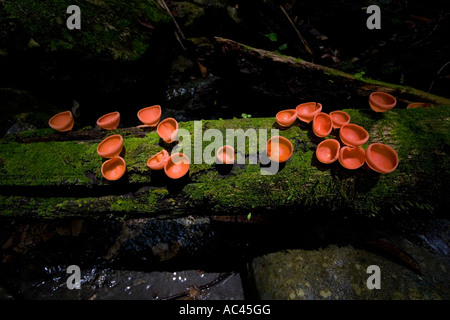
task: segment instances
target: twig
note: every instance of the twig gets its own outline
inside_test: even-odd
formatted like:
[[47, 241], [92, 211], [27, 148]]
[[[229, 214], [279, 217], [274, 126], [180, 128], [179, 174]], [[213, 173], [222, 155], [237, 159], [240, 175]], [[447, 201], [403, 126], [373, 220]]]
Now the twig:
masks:
[[439, 76], [442, 71], [446, 66], [450, 64], [450, 61], [449, 61], [443, 65], [439, 70], [436, 76], [433, 80], [429, 87], [428, 92], [430, 93], [435, 81], [436, 81], [436, 78], [437, 80]]
[[165, 1], [166, 0], [158, 0], [159, 4], [166, 10], [171, 17], [177, 29], [183, 40], [185, 40], [185, 37], [181, 29], [175, 19], [167, 5]]
[[374, 247], [393, 259], [395, 262], [399, 262], [417, 274], [422, 275], [420, 267], [414, 258], [410, 255], [398, 247], [386, 241], [380, 239], [367, 243]]
[[154, 30], [155, 28], [154, 26], [147, 22], [142, 21], [139, 17], [138, 15], [137, 20], [141, 25], [142, 25], [150, 29]]
[[[421, 46], [421, 43], [422, 43], [426, 40], [438, 29], [439, 25], [437, 23], [433, 28], [432, 30], [427, 36], [420, 40], [412, 44], [410, 47], [414, 47]], [[422, 44], [422, 45], [426, 45], [427, 44]]]
[[[158, 0], [158, 2], [162, 8], [164, 8], [171, 17], [177, 29], [174, 33], [176, 38], [183, 50], [184, 51], [186, 51], [186, 49], [184, 45], [182, 40], [185, 40], [185, 38], [184, 34], [175, 19], [167, 5], [165, 1], [166, 0]], [[183, 39], [180, 39], [180, 35], [181, 37]]]
[[308, 53], [312, 56], [313, 56], [313, 54], [312, 50], [304, 38], [291, 19], [288, 14], [283, 7], [283, 6], [280, 5], [280, 7], [282, 11], [289, 21], [296, 32], [301, 41], [305, 48]]
[[183, 50], [184, 51], [186, 51], [186, 49], [182, 42], [182, 41], [179, 36], [179, 32], [175, 31], [174, 33], [176, 38]]
[[439, 17], [436, 22], [431, 32], [424, 38], [412, 44], [410, 47], [414, 47], [427, 45], [435, 41], [436, 39], [428, 42], [426, 43], [422, 43], [426, 40], [439, 28], [439, 23], [444, 20], [448, 18], [447, 17], [450, 13], [448, 13], [444, 14], [442, 10], [441, 11]]

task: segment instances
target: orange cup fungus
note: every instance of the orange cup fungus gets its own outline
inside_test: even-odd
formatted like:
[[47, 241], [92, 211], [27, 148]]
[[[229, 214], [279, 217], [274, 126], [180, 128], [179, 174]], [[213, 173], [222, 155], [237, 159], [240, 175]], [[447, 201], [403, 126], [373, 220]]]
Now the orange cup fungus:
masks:
[[281, 163], [287, 161], [291, 156], [293, 152], [293, 147], [291, 142], [287, 138], [280, 136], [274, 136], [268, 140], [266, 147], [267, 156], [268, 156], [270, 160]]
[[65, 111], [59, 113], [55, 115], [50, 119], [48, 123], [50, 127], [58, 131], [63, 132], [69, 131], [73, 128], [74, 122], [73, 116], [71, 112], [72, 111]]

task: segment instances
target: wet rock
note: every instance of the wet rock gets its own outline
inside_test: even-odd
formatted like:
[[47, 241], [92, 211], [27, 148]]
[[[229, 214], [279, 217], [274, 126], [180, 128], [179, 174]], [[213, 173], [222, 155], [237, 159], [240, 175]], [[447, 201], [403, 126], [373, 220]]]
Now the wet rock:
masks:
[[173, 60], [173, 61], [170, 68], [170, 74], [173, 82], [185, 81], [186, 80], [194, 73], [194, 62], [190, 59], [181, 55], [177, 57]]
[[29, 131], [37, 129], [36, 126], [33, 125], [23, 121], [19, 120], [10, 127], [5, 134], [5, 136], [10, 135], [8, 134], [13, 134], [22, 132]]
[[[403, 246], [412, 256], [417, 257], [417, 261], [421, 268], [422, 276], [402, 265], [393, 261], [388, 257], [364, 250], [355, 248], [349, 245], [343, 246], [332, 245], [314, 250], [290, 250], [283, 252], [278, 252], [259, 257], [253, 260], [250, 267], [258, 294], [261, 299], [322, 299], [335, 300], [372, 299], [391, 300], [428, 299], [448, 299], [450, 295], [447, 272], [450, 265], [450, 259], [431, 254], [424, 248], [415, 246], [409, 242], [404, 242]], [[367, 273], [367, 268], [372, 265], [380, 266], [380, 289], [369, 289], [367, 285], [368, 279], [372, 272]]]
[[213, 50], [213, 45], [210, 40], [206, 37], [195, 37], [193, 38], [187, 38], [186, 41], [191, 43], [192, 45], [195, 49], [196, 55], [204, 57], [210, 55]]
[[90, 263], [100, 260], [106, 263], [112, 262], [135, 266], [137, 262], [150, 266], [163, 262], [188, 258], [201, 257], [214, 250], [215, 238], [208, 217], [198, 217], [188, 216], [175, 219], [159, 219], [145, 218], [129, 219], [125, 221], [112, 220], [106, 223], [95, 221], [75, 219], [45, 222], [34, 222], [18, 223], [0, 232], [0, 252], [9, 258], [4, 260], [5, 264], [0, 266], [7, 269], [15, 265], [23, 265], [26, 272], [25, 266], [34, 266], [45, 265], [50, 260], [60, 263]]
[[[168, 296], [181, 292], [190, 286], [201, 286], [213, 280], [217, 275], [200, 275], [194, 279], [194, 274], [189, 272], [178, 274], [176, 281], [169, 277], [172, 273], [148, 273], [147, 270], [180, 270], [182, 265], [186, 268], [202, 268], [215, 262], [214, 254], [219, 256], [209, 218], [188, 216], [175, 219], [163, 219], [137, 218], [124, 221], [70, 220], [19, 223], [0, 229], [0, 252], [2, 259], [0, 266], [0, 284], [11, 290], [18, 298], [29, 299], [115, 299], [129, 298], [140, 299], [150, 299]], [[67, 277], [66, 270], [69, 265], [79, 265], [82, 270], [82, 290], [68, 290], [66, 284]], [[223, 290], [227, 291], [229, 295], [239, 292], [234, 285], [229, 289], [221, 289], [217, 292], [209, 291], [200, 292], [196, 298], [207, 299], [214, 297], [224, 299]], [[158, 281], [158, 287], [152, 287]], [[227, 268], [221, 263], [220, 268]], [[173, 286], [176, 282], [181, 286]], [[133, 288], [132, 293], [127, 287]], [[146, 285], [141, 287], [144, 280]]]
[[218, 93], [220, 85], [220, 78], [210, 74], [205, 78], [197, 78], [184, 82], [177, 83], [175, 82], [166, 89], [165, 106], [169, 109], [185, 111], [188, 117], [192, 119], [207, 119], [209, 115], [213, 114], [211, 108], [217, 108]]
[[212, 232], [209, 222], [209, 218], [195, 217], [182, 217], [184, 218], [163, 220], [157, 219], [132, 219], [128, 220], [122, 224], [122, 230], [107, 254], [104, 257], [109, 260], [113, 258], [121, 260], [125, 263], [128, 261], [139, 261], [147, 263], [155, 263], [159, 262], [187, 256], [195, 256], [197, 252], [204, 250], [210, 245], [206, 239], [212, 238]]
[[414, 236], [411, 240], [426, 247], [431, 251], [437, 254], [445, 256], [450, 256], [450, 221], [443, 219], [438, 219], [432, 221], [428, 223], [424, 223], [420, 221], [414, 220], [405, 225], [405, 229], [410, 231]]
[[241, 280], [239, 274], [233, 274], [222, 279], [221, 273], [207, 273], [196, 270], [183, 270], [185, 271], [163, 272], [150, 272], [150, 273], [126, 271], [112, 271], [105, 275], [103, 281], [104, 285], [97, 291], [93, 297], [94, 300], [113, 299], [166, 299], [170, 298], [198, 300], [238, 300], [244, 298]]
[[[68, 266], [61, 265], [45, 269], [45, 275], [38, 279], [26, 280], [22, 282], [20, 288], [21, 298], [36, 300], [149, 300], [164, 299], [215, 300], [242, 300], [244, 296], [240, 275], [236, 273], [229, 273], [223, 274], [216, 272], [205, 272], [198, 270], [190, 270], [159, 272], [149, 272], [129, 270], [119, 270], [107, 268], [95, 267], [88, 269], [80, 269], [80, 289], [69, 289], [66, 284], [69, 276], [66, 272]], [[13, 298], [4, 289], [0, 286], [0, 297]]]
[[162, 119], [169, 118], [173, 118], [177, 120], [179, 122], [184, 122], [194, 120], [183, 110], [179, 111], [177, 110], [165, 108], [162, 112], [162, 116], [161, 117]]

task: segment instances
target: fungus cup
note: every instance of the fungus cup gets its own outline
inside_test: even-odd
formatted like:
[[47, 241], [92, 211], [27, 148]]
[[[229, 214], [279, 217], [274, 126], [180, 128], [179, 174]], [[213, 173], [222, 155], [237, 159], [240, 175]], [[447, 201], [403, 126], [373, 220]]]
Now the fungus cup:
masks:
[[326, 164], [330, 164], [334, 162], [338, 159], [339, 156], [340, 144], [337, 140], [333, 139], [328, 139], [323, 141], [317, 146], [316, 151], [316, 155], [318, 160], [322, 163]]
[[142, 109], [138, 111], [137, 115], [140, 121], [145, 125], [150, 127], [154, 127], [157, 126], [158, 122], [160, 121], [161, 115], [161, 109], [160, 105], [155, 105], [153, 106], [147, 107]]
[[71, 111], [66, 111], [58, 113], [51, 118], [50, 119], [48, 123], [50, 127], [54, 129], [55, 130], [62, 132], [70, 131], [73, 127], [74, 123], [73, 115], [72, 115]]
[[373, 110], [377, 112], [383, 112], [391, 110], [395, 105], [396, 105], [397, 101], [395, 97], [387, 93], [383, 92], [374, 92], [370, 94], [369, 99], [369, 104], [372, 109]]
[[115, 156], [110, 159], [106, 161], [102, 164], [101, 170], [103, 177], [107, 179], [112, 181], [120, 179], [124, 174], [126, 171], [126, 164], [123, 158], [119, 156]]
[[276, 120], [279, 125], [283, 127], [288, 127], [292, 125], [295, 121], [297, 118], [297, 111], [294, 109], [286, 109], [288, 110], [283, 110], [277, 113], [276, 116]]
[[365, 151], [361, 147], [357, 147], [345, 146], [340, 149], [339, 154], [339, 161], [343, 167], [353, 170], [353, 169], [357, 169], [363, 165], [365, 161]]
[[157, 132], [160, 137], [167, 143], [171, 143], [175, 141], [177, 139], [178, 129], [178, 122], [173, 118], [167, 118], [158, 124], [157, 128]]
[[369, 145], [366, 151], [366, 158], [365, 160], [368, 166], [373, 170], [380, 173], [389, 173], [393, 171], [397, 168], [399, 161], [398, 156], [395, 150], [391, 147], [387, 145], [380, 143], [374, 143]]
[[117, 129], [118, 126], [120, 121], [120, 113], [118, 112], [111, 112], [100, 117], [97, 121], [97, 125], [101, 128], [105, 129], [106, 130], [113, 130]]
[[340, 138], [343, 143], [349, 146], [360, 146], [367, 142], [369, 138], [369, 133], [362, 127], [358, 125], [354, 124], [347, 124], [343, 126], [342, 126], [339, 133]]
[[177, 179], [181, 178], [186, 175], [189, 170], [189, 166], [190, 166], [188, 157], [185, 155], [181, 153], [175, 153], [169, 157], [164, 167], [164, 170], [167, 176], [172, 179]]
[[287, 138], [280, 136], [274, 136], [268, 140], [266, 147], [267, 156], [268, 156], [270, 160], [281, 163], [287, 161], [291, 156], [293, 152], [293, 147], [291, 142]]
[[338, 129], [347, 124], [350, 122], [350, 118], [349, 114], [343, 111], [337, 110], [338, 111], [334, 111], [330, 112], [330, 116], [332, 120], [332, 125], [334, 129]]
[[328, 114], [321, 112], [317, 114], [316, 114], [313, 119], [313, 124], [312, 126], [314, 134], [319, 137], [324, 137], [331, 133], [332, 127], [332, 120], [331, 118]]
[[233, 147], [228, 145], [224, 145], [226, 146], [223, 146], [218, 150], [216, 155], [218, 163], [223, 164], [233, 164], [235, 159], [235, 151]]
[[148, 167], [153, 170], [162, 170], [164, 167], [169, 157], [169, 155], [167, 151], [166, 150], [162, 150], [153, 156], [148, 159], [147, 164]]
[[120, 154], [123, 148], [123, 139], [121, 135], [115, 134], [117, 135], [112, 135], [106, 138], [102, 141], [100, 143], [97, 147], [97, 152], [101, 157], [106, 158], [111, 158]]
[[300, 120], [304, 122], [309, 123], [313, 120], [314, 116], [319, 113], [322, 109], [322, 105], [320, 103], [312, 102], [308, 102], [298, 105], [296, 108], [297, 116]]

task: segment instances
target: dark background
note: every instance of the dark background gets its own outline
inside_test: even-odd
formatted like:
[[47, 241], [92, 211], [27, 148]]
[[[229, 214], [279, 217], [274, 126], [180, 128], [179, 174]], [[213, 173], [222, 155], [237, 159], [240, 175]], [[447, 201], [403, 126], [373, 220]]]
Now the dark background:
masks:
[[[275, 103], [252, 93], [250, 88], [229, 78], [218, 61], [214, 46], [214, 36], [226, 37], [253, 47], [274, 51], [369, 78], [410, 86], [439, 95], [450, 97], [449, 11], [445, 0], [415, 1], [384, 0], [380, 1], [283, 1], [263, 0], [165, 1], [186, 39], [178, 41], [174, 33], [180, 31], [163, 9], [159, 8], [166, 16], [163, 22], [148, 17], [137, 1], [112, 1], [94, 8], [88, 1], [77, 1], [81, 9], [82, 30], [67, 30], [64, 23], [69, 16], [64, 9], [67, 5], [64, 1], [53, 0], [26, 5], [26, 1], [0, 2], [0, 106], [2, 113], [0, 124], [0, 135], [28, 129], [48, 127], [47, 121], [53, 114], [79, 106], [75, 111], [77, 129], [95, 125], [96, 119], [106, 112], [121, 111], [121, 127], [139, 125], [136, 113], [140, 108], [155, 104], [161, 104], [164, 116], [174, 116], [178, 121], [240, 117], [244, 112], [254, 116], [272, 116], [282, 105], [291, 108], [302, 102], [300, 96], [298, 101], [278, 99]], [[368, 30], [366, 26], [367, 14], [365, 8], [370, 4], [378, 4], [381, 9], [381, 30]], [[137, 38], [148, 47], [131, 58], [121, 55], [121, 46], [127, 49], [136, 45]], [[282, 6], [313, 51], [313, 56], [308, 53], [280, 6]], [[126, 31], [130, 36], [121, 36]]]

